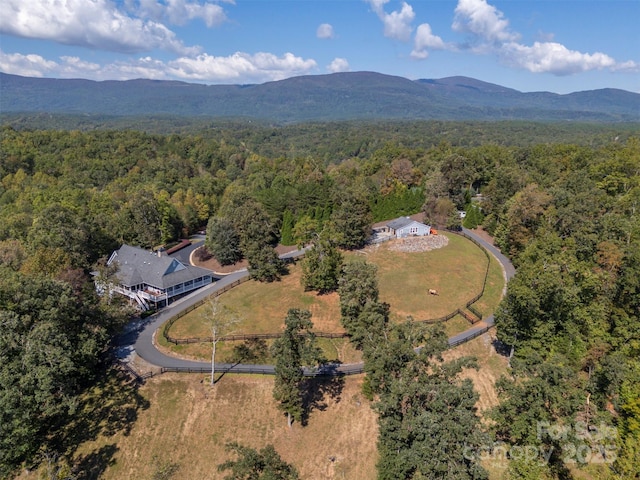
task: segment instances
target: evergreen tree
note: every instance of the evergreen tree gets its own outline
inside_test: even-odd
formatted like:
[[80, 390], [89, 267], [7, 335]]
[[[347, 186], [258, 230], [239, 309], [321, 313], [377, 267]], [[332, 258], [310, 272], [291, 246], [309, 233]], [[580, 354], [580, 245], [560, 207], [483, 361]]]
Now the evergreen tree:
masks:
[[481, 210], [479, 206], [475, 204], [470, 203], [465, 210], [466, 214], [464, 219], [462, 223], [464, 227], [470, 229], [474, 229], [478, 227], [478, 225], [482, 224], [483, 219], [483, 215]]
[[365, 244], [370, 235], [372, 219], [368, 200], [363, 193], [354, 191], [341, 192], [340, 197], [336, 200], [337, 204], [331, 215], [330, 220], [332, 231], [332, 236], [339, 247], [351, 250], [362, 248]]
[[287, 246], [291, 245], [295, 245], [295, 241], [293, 236], [293, 232], [294, 220], [293, 215], [290, 210], [287, 209], [284, 211], [282, 225], [280, 233], [280, 243]]
[[334, 244], [328, 237], [327, 233], [322, 233], [311, 248], [307, 252], [302, 262], [302, 273], [301, 282], [305, 290], [315, 290], [322, 294], [335, 290], [338, 286], [338, 279], [342, 265], [342, 256]]
[[313, 367], [322, 359], [321, 351], [316, 344], [316, 338], [312, 331], [311, 313], [306, 310], [290, 309], [285, 320], [285, 330], [282, 336], [275, 340], [272, 346], [271, 353], [275, 360], [275, 380], [273, 393], [274, 399], [278, 402], [278, 408], [286, 414], [288, 426], [291, 427], [293, 421], [301, 421], [304, 411], [304, 406], [301, 389], [304, 377], [303, 366]]
[[[340, 298], [341, 322], [348, 333], [352, 336], [352, 340], [362, 337], [360, 320], [360, 316], [363, 310], [368, 303], [377, 303], [379, 295], [377, 277], [377, 267], [362, 260], [356, 260], [345, 265], [338, 283], [338, 291]], [[354, 344], [358, 348], [362, 348], [360, 342], [356, 340]]]

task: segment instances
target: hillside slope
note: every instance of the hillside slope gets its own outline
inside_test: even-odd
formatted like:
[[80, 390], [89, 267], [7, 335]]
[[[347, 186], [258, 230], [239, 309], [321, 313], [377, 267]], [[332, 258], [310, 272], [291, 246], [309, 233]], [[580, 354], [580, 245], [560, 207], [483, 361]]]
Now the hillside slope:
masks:
[[515, 90], [465, 77], [453, 77], [436, 80], [423, 79], [414, 81], [399, 77], [370, 72], [351, 72], [325, 75], [302, 76], [256, 85], [204, 85], [173, 81], [141, 80], [96, 82], [88, 80], [32, 78], [0, 73], [0, 109], [2, 113], [19, 112], [74, 113], [124, 116], [153, 114], [245, 118], [282, 122], [318, 121], [367, 119], [510, 120], [514, 119], [552, 121], [562, 120], [611, 122], [640, 120], [640, 95], [622, 90], [606, 89], [560, 95], [547, 92], [522, 93]]

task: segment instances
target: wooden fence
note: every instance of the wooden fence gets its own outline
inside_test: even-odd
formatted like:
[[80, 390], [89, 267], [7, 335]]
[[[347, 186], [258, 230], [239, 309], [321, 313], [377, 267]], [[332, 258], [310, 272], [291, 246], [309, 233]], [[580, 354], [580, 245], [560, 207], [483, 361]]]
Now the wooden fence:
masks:
[[489, 254], [483, 246], [472, 237], [462, 232], [452, 231], [448, 230], [449, 233], [455, 234], [463, 237], [469, 240], [479, 247], [484, 254], [487, 260], [487, 265], [484, 276], [481, 289], [479, 293], [465, 304], [465, 308], [471, 311], [477, 318], [472, 317], [461, 309], [457, 309], [445, 316], [433, 319], [419, 320], [415, 322], [417, 323], [434, 324], [448, 321], [457, 315], [460, 315], [467, 319], [470, 323], [476, 323], [484, 318], [483, 317], [482, 313], [473, 306], [484, 294], [490, 267], [491, 261]]
[[[211, 338], [174, 339], [167, 334], [169, 330], [175, 321], [209, 301], [209, 298], [218, 296], [236, 286], [249, 280], [248, 276], [242, 278], [215, 292], [211, 295], [172, 317], [164, 326], [163, 335], [167, 341], [177, 344], [184, 343], [211, 342]], [[340, 366], [336, 364], [322, 365], [318, 369], [310, 370], [305, 369], [304, 375], [310, 377], [316, 377], [334, 375], [350, 375], [364, 373], [364, 364], [349, 364]], [[274, 375], [273, 365], [229, 365], [225, 367], [217, 366], [216, 370], [221, 373], [234, 373]], [[473, 238], [461, 232], [451, 232], [464, 237], [476, 244], [484, 253], [488, 261], [482, 288], [479, 294], [464, 305], [468, 309], [481, 320], [483, 316], [473, 306], [484, 294], [490, 266], [490, 255], [483, 246]], [[211, 373], [211, 367], [162, 367], [158, 373], [178, 372], [207, 374]], [[450, 348], [457, 346], [476, 338], [490, 330], [493, 326], [485, 326], [467, 334], [456, 340], [448, 342]], [[280, 337], [281, 333], [260, 334], [230, 335], [223, 338], [226, 340], [267, 339]], [[137, 372], [125, 362], [118, 362], [120, 366], [138, 382], [143, 383], [148, 378], [152, 377], [156, 374], [152, 371], [142, 374]], [[461, 309], [457, 309], [453, 312], [440, 318], [418, 321], [422, 323], [435, 323], [447, 321], [459, 314], [468, 318], [472, 318]], [[344, 338], [349, 336], [345, 333], [331, 333], [317, 332], [316, 336], [322, 338]]]
[[455, 341], [449, 341], [449, 347], [451, 348], [455, 347], [472, 340], [476, 338], [489, 331], [493, 326], [486, 326], [474, 332]]
[[[463, 232], [447, 231], [463, 237], [473, 242], [484, 254], [487, 259], [487, 265], [481, 289], [479, 293], [465, 304], [465, 308], [469, 309], [477, 318], [471, 316], [459, 308], [452, 312], [444, 316], [432, 319], [418, 320], [415, 323], [432, 324], [443, 323], [453, 318], [458, 315], [462, 316], [472, 324], [482, 320], [483, 316], [473, 305], [484, 295], [491, 262], [489, 254], [483, 246], [472, 237]], [[175, 344], [211, 343], [213, 340], [212, 336], [206, 337], [175, 338], [169, 335], [169, 331], [174, 323], [180, 318], [206, 303], [212, 297], [216, 297], [229, 290], [249, 280], [248, 276], [236, 281], [215, 292], [210, 297], [200, 301], [171, 318], [164, 326], [162, 334], [167, 342]], [[282, 333], [267, 333], [263, 334], [242, 334], [225, 336], [220, 338], [220, 341], [235, 341], [248, 340], [275, 339], [281, 337]], [[350, 336], [346, 332], [338, 333], [314, 332], [317, 338], [347, 338]]]
[[189, 342], [180, 342], [181, 339], [175, 339], [169, 336], [169, 330], [177, 320], [198, 308], [208, 302], [212, 298], [216, 297], [249, 280], [250, 276], [245, 276], [214, 292], [210, 296], [199, 301], [170, 318], [165, 324], [163, 328], [162, 335], [168, 342], [176, 344], [183, 343], [198, 343], [193, 341]]
[[138, 383], [144, 383], [146, 379], [154, 376], [154, 373], [152, 371], [142, 374], [138, 372], [133, 368], [132, 368], [130, 364], [124, 361], [118, 361], [117, 364], [129, 375]]

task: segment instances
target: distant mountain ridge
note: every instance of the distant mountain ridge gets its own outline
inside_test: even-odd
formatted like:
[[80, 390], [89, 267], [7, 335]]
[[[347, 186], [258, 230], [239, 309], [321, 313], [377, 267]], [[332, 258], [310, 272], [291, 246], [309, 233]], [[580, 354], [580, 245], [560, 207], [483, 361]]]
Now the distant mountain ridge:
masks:
[[605, 89], [579, 92], [563, 95], [546, 92], [523, 93], [513, 89], [462, 76], [434, 79], [409, 80], [405, 78], [372, 72], [348, 72], [323, 75], [300, 76], [261, 84], [241, 85], [205, 85], [174, 81], [147, 80], [109, 81], [33, 78], [0, 73], [0, 112], [101, 114], [119, 116], [164, 114], [168, 115], [249, 118], [282, 122], [391, 119], [416, 120], [510, 120], [628, 122], [640, 122], [640, 94], [614, 89]]

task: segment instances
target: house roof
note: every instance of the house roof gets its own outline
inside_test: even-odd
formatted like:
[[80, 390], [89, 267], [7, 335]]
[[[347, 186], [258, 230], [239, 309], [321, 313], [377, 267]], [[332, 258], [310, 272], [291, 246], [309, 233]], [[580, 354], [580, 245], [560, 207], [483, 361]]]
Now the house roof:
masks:
[[211, 275], [211, 271], [201, 268], [183, 264], [177, 259], [164, 255], [160, 256], [156, 253], [137, 247], [130, 246], [125, 244], [112, 254], [108, 263], [117, 262], [119, 267], [118, 278], [122, 285], [131, 286], [145, 284], [164, 289], [204, 276]]
[[417, 222], [409, 217], [400, 217], [396, 219], [389, 222], [388, 222], [387, 226], [391, 229], [396, 230], [400, 229], [413, 223], [419, 223], [421, 222]]

